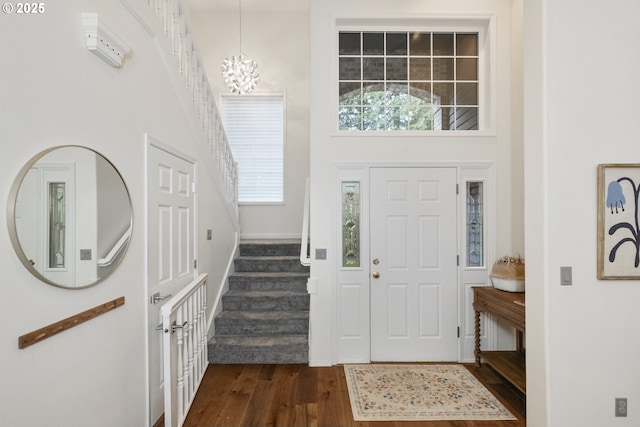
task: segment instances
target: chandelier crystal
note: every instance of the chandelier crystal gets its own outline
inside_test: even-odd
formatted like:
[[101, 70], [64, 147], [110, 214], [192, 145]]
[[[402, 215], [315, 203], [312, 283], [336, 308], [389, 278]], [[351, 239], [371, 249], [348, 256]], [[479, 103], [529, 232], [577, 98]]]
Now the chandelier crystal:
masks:
[[259, 79], [259, 75], [257, 70], [258, 64], [243, 54], [239, 56], [233, 56], [224, 60], [221, 69], [224, 80], [227, 85], [233, 93], [240, 94], [247, 94], [254, 90]]

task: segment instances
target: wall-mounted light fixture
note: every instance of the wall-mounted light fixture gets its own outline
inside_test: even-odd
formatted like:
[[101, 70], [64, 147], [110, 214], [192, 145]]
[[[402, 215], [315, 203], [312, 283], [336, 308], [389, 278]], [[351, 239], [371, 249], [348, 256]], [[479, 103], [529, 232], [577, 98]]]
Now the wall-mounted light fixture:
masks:
[[97, 13], [81, 13], [82, 23], [85, 30], [88, 49], [113, 67], [121, 67], [124, 58], [130, 50], [129, 46], [121, 39], [99, 19]]

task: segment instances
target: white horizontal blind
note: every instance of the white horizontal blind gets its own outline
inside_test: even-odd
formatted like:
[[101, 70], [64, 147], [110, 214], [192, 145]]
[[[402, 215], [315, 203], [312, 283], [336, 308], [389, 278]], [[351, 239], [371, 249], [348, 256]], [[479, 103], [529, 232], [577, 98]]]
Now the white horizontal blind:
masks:
[[222, 112], [224, 125], [234, 158], [238, 163], [238, 202], [243, 203], [283, 203], [283, 153], [284, 139], [283, 135], [284, 123], [284, 108], [282, 95], [225, 95], [222, 99]]

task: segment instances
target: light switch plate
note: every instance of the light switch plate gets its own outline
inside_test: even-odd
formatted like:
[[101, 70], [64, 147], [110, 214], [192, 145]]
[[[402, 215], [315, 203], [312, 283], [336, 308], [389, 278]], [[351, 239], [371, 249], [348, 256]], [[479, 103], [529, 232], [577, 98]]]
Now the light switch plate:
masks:
[[560, 268], [560, 274], [561, 280], [560, 285], [565, 286], [572, 285], [572, 267], [570, 266], [563, 266], [561, 267]]
[[316, 248], [315, 251], [315, 259], [318, 260], [326, 260], [327, 254], [326, 249], [324, 248]]
[[92, 258], [92, 250], [90, 249], [80, 249], [80, 260], [91, 260]]

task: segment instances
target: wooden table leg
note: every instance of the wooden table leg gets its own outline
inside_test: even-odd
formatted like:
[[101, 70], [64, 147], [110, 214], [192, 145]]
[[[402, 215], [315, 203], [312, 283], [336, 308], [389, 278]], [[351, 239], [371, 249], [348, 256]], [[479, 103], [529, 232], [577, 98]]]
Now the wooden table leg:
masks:
[[480, 315], [480, 311], [475, 311], [475, 347], [474, 351], [475, 359], [475, 363], [477, 367], [480, 367]]
[[523, 352], [523, 333], [520, 331], [516, 331], [516, 350], [521, 353]]

